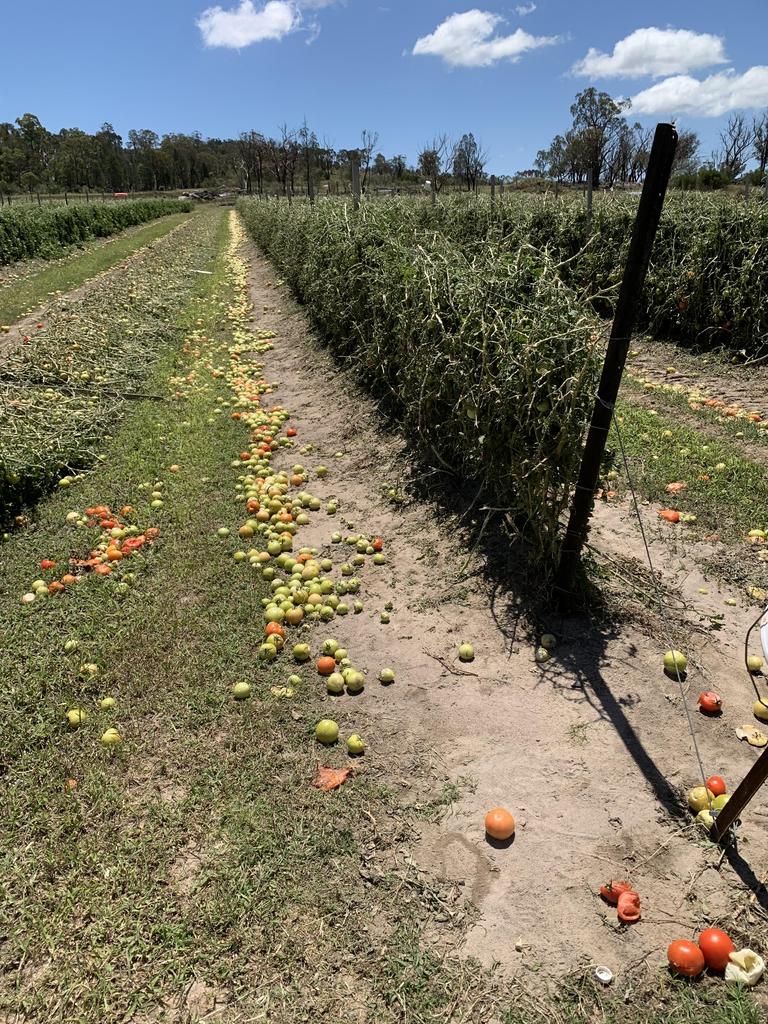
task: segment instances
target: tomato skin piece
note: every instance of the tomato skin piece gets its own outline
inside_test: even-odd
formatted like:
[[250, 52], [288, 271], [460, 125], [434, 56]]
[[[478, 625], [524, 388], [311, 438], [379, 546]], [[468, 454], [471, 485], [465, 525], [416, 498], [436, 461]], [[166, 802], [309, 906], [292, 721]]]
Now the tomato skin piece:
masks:
[[633, 891], [631, 886], [626, 880], [612, 880], [600, 887], [600, 894], [605, 900], [613, 905], [617, 905], [620, 897], [624, 893]]
[[730, 953], [735, 951], [735, 945], [725, 931], [717, 928], [708, 928], [699, 935], [699, 945], [707, 967], [715, 971], [723, 971], [728, 963]]
[[705, 968], [705, 958], [700, 948], [694, 943], [684, 940], [675, 940], [669, 946], [667, 952], [668, 961], [672, 968], [680, 975], [692, 978], [698, 976]]
[[707, 779], [706, 786], [714, 795], [715, 797], [726, 794], [727, 788], [725, 781], [721, 776], [714, 775]]
[[618, 917], [622, 922], [631, 923], [638, 921], [641, 917], [640, 902], [640, 898], [638, 894], [632, 890], [621, 893], [618, 899], [618, 905], [617, 909]]

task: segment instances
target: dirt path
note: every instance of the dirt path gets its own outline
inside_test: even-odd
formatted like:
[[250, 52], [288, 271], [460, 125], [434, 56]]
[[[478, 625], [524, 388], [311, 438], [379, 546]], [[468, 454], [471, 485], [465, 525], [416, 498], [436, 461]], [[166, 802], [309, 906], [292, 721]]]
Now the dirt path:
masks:
[[[668, 942], [716, 920], [727, 920], [743, 905], [768, 850], [761, 823], [768, 812], [768, 793], [755, 802], [743, 829], [746, 860], [732, 868], [691, 826], [686, 812], [675, 818], [675, 798], [700, 781], [677, 687], [659, 671], [664, 644], [631, 626], [598, 628], [579, 617], [548, 623], [561, 639], [552, 662], [539, 667], [532, 658], [535, 639], [518, 595], [494, 587], [479, 556], [461, 573], [467, 557], [461, 526], [417, 499], [396, 506], [387, 497], [388, 488], [401, 485], [406, 456], [404, 441], [381, 431], [373, 404], [310, 337], [304, 313], [297, 309], [265, 260], [254, 257], [252, 294], [259, 328], [277, 330], [276, 349], [265, 358], [268, 377], [279, 381], [279, 395], [298, 430], [297, 445], [312, 445], [311, 454], [288, 453], [286, 460], [331, 467], [325, 480], [313, 481], [313, 494], [339, 499], [339, 515], [306, 527], [301, 539], [340, 559], [330, 533], [346, 529], [338, 519], [385, 538], [388, 565], [365, 570], [366, 608], [317, 635], [337, 635], [367, 665], [369, 682], [355, 712], [373, 741], [367, 767], [402, 789], [404, 802], [423, 809], [424, 826], [410, 853], [419, 864], [454, 879], [480, 914], [462, 949], [486, 963], [499, 961], [515, 973], [541, 969], [555, 977], [588, 964], [607, 963], [619, 976], [642, 966], [656, 972]], [[751, 700], [738, 659], [738, 643], [752, 612], [735, 612], [715, 641], [700, 642], [701, 671], [692, 671], [688, 685], [691, 706], [700, 689], [719, 688], [729, 711], [719, 722], [695, 717], [707, 769], [723, 773], [734, 786], [755, 759], [755, 751], [737, 743], [732, 729], [750, 719]], [[594, 895], [600, 883], [611, 877], [629, 877], [643, 898], [643, 922], [630, 930], [617, 924], [615, 912]], [[624, 513], [611, 509], [600, 512], [594, 536], [596, 543], [623, 556], [641, 551], [636, 527]], [[517, 837], [510, 849], [496, 849], [486, 842], [482, 821], [486, 808], [505, 804], [518, 819]], [[669, 583], [691, 602], [703, 579], [690, 552], [680, 552], [665, 564]], [[469, 666], [455, 659], [459, 643], [472, 641], [478, 656]], [[374, 680], [384, 665], [395, 669], [396, 684], [384, 688]], [[436, 824], [433, 802], [451, 804], [445, 817]], [[391, 623], [381, 624], [380, 613], [392, 601]], [[755, 924], [747, 913], [739, 921], [747, 929]], [[704, 605], [692, 616], [707, 619]]]
[[711, 397], [721, 399], [728, 405], [736, 405], [749, 411], [758, 411], [764, 416], [768, 415], [768, 361], [752, 367], [738, 364], [730, 364], [721, 353], [692, 353], [672, 342], [654, 341], [637, 339], [632, 345], [638, 354], [630, 361], [629, 368], [633, 373], [640, 374], [656, 382], [679, 384], [690, 389], [697, 388]]

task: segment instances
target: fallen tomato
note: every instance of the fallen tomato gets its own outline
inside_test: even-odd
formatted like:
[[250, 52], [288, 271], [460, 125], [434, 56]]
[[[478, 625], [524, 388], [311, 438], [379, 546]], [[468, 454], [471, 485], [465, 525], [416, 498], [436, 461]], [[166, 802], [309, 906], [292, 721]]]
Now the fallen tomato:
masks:
[[716, 971], [723, 971], [728, 963], [730, 955], [735, 949], [735, 945], [725, 931], [717, 928], [708, 928], [700, 934], [698, 944], [704, 958], [707, 967]]
[[613, 880], [600, 886], [600, 895], [607, 901], [613, 905], [617, 905], [620, 897], [624, 893], [633, 891], [631, 886], [626, 880]]
[[719, 714], [722, 710], [722, 700], [718, 694], [712, 691], [703, 691], [698, 698], [698, 703], [701, 711], [707, 714]]

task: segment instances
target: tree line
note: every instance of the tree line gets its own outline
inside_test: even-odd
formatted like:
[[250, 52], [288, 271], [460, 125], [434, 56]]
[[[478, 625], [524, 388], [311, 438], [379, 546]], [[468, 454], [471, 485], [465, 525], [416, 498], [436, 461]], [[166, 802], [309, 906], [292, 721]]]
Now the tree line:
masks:
[[26, 113], [12, 122], [0, 123], [0, 193], [103, 191], [129, 191], [134, 192], [237, 187], [248, 193], [276, 192], [283, 195], [338, 189], [340, 182], [349, 181], [353, 160], [359, 163], [363, 190], [375, 187], [422, 187], [426, 178], [440, 189], [448, 180], [457, 187], [475, 190], [484, 179], [485, 150], [470, 132], [454, 143], [444, 135], [424, 146], [414, 167], [402, 153], [389, 157], [378, 151], [378, 133], [364, 128], [357, 148], [338, 149], [319, 137], [306, 123], [295, 129], [282, 124], [273, 138], [251, 129], [234, 138], [204, 138], [198, 133], [170, 133], [161, 136], [149, 129], [130, 130], [125, 139], [107, 122], [93, 135], [75, 127], [51, 133], [34, 114]]
[[[643, 181], [646, 172], [653, 132], [639, 123], [630, 123], [625, 114], [631, 107], [631, 100], [616, 101], [609, 95], [590, 87], [578, 93], [570, 109], [573, 124], [564, 134], [557, 134], [547, 148], [539, 150], [533, 168], [523, 175], [548, 177], [562, 183], [583, 184], [591, 174], [594, 187], [635, 184]], [[700, 139], [694, 131], [680, 130], [673, 174], [684, 187], [721, 187], [741, 178], [751, 159], [757, 161], [757, 168], [749, 175], [756, 183], [764, 179], [768, 162], [768, 110], [750, 122], [741, 114], [732, 114], [719, 137], [720, 145], [707, 160], [700, 159]]]

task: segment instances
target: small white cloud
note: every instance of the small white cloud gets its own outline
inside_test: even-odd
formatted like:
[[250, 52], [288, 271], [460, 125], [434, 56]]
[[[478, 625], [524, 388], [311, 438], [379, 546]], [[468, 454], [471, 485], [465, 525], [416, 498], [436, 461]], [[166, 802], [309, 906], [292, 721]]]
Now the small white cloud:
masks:
[[638, 29], [616, 43], [610, 55], [591, 47], [586, 56], [572, 67], [572, 74], [595, 78], [606, 77], [639, 77], [649, 75], [655, 77], [677, 74], [726, 62], [722, 39], [715, 35], [684, 30], [651, 28]]
[[534, 36], [519, 28], [508, 36], [494, 35], [494, 31], [503, 20], [499, 15], [477, 9], [449, 16], [430, 34], [418, 39], [412, 50], [413, 55], [429, 55], [441, 57], [450, 66], [474, 67], [489, 66], [501, 60], [517, 61], [523, 53], [529, 50], [559, 42], [559, 37]]
[[[226, 10], [219, 6], [212, 7], [204, 11], [197, 22], [206, 46], [215, 47], [241, 48], [257, 42], [280, 39], [303, 26], [302, 10], [326, 8], [339, 0], [270, 0], [257, 6], [253, 0], [241, 0], [239, 6], [231, 10]], [[307, 26], [310, 44], [319, 36], [320, 26], [315, 20]]]
[[279, 40], [297, 28], [302, 18], [296, 6], [287, 0], [270, 0], [264, 6], [257, 8], [252, 0], [242, 0], [236, 9], [227, 11], [218, 5], [203, 11], [197, 22], [206, 46], [238, 49], [264, 40]]
[[686, 75], [674, 76], [657, 83], [633, 97], [629, 116], [636, 114], [663, 114], [669, 116], [684, 114], [707, 117], [717, 117], [735, 109], [756, 108], [768, 105], [768, 66], [755, 66], [740, 74], [731, 69], [713, 74], [702, 80]]
[[515, 7], [516, 12], [520, 17], [524, 17], [532, 13], [537, 9], [537, 5], [533, 2], [522, 4]]

